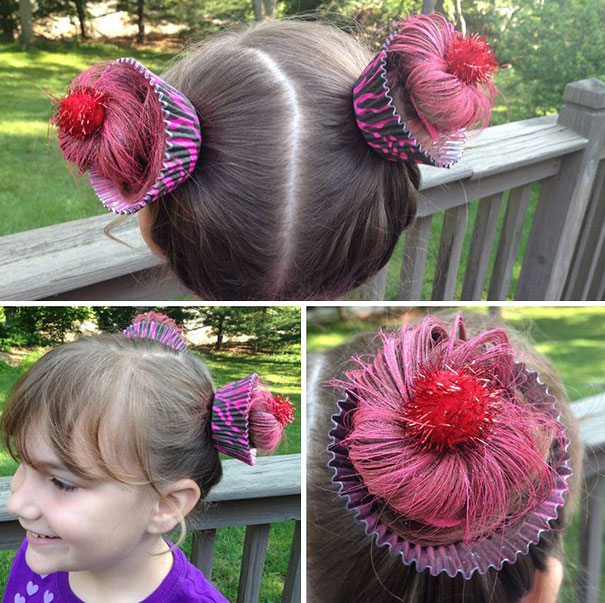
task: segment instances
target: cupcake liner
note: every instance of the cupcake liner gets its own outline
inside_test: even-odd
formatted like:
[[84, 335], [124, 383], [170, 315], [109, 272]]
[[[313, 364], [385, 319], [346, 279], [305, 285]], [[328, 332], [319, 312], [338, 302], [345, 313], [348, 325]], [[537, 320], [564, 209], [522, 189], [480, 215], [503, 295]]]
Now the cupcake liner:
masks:
[[123, 63], [142, 73], [155, 93], [160, 104], [164, 118], [166, 139], [166, 143], [162, 167], [153, 185], [144, 195], [141, 200], [134, 202], [125, 201], [118, 189], [113, 183], [99, 175], [98, 171], [93, 166], [88, 169], [91, 184], [97, 195], [107, 209], [118, 214], [133, 214], [174, 189], [191, 175], [197, 161], [201, 145], [200, 123], [195, 109], [186, 96], [149, 70], [135, 59], [124, 57], [117, 60], [113, 63]]
[[180, 353], [185, 353], [187, 349], [186, 343], [181, 334], [176, 331], [169, 326], [158, 322], [142, 320], [131, 325], [123, 330], [123, 334], [130, 338], [141, 338], [152, 339], [170, 347]]
[[460, 159], [466, 139], [466, 130], [462, 129], [447, 136], [443, 134], [428, 148], [423, 148], [395, 107], [386, 74], [386, 62], [388, 49], [397, 32], [393, 32], [387, 39], [380, 50], [366, 67], [355, 84], [353, 91], [353, 103], [357, 123], [368, 145], [385, 159], [393, 161], [422, 163], [439, 167], [450, 167]]
[[[556, 439], [551, 448], [551, 458], [557, 460], [555, 484], [546, 500], [522, 517], [511, 521], [485, 539], [465, 543], [461, 541], [447, 545], [427, 546], [408, 542], [389, 528], [389, 521], [395, 520], [396, 514], [380, 499], [369, 492], [349, 459], [348, 450], [342, 442], [350, 431], [350, 414], [357, 406], [355, 393], [347, 390], [345, 399], [338, 402], [339, 412], [332, 417], [333, 427], [329, 433], [331, 441], [328, 450], [331, 456], [328, 466], [333, 469], [332, 482], [338, 486], [339, 494], [346, 502], [346, 508], [354, 513], [354, 522], [363, 524], [366, 534], [375, 540], [377, 545], [387, 547], [391, 555], [400, 555], [403, 565], [415, 564], [417, 571], [428, 570], [433, 577], [444, 571], [450, 578], [459, 573], [466, 579], [470, 579], [474, 573], [485, 574], [491, 567], [499, 571], [505, 562], [514, 563], [519, 555], [528, 555], [530, 546], [539, 542], [541, 533], [550, 529], [550, 521], [557, 518], [559, 509], [565, 502], [564, 497], [572, 471], [568, 451], [569, 442], [567, 438]], [[537, 373], [528, 371], [524, 364], [515, 364], [516, 373], [515, 379], [522, 377], [518, 388], [529, 402], [559, 422], [560, 418], [554, 397], [549, 394], [545, 385], [541, 382]]]
[[215, 447], [220, 451], [249, 465], [253, 465], [256, 457], [256, 449], [250, 447], [249, 430], [249, 415], [252, 392], [259, 387], [259, 378], [257, 374], [252, 374], [245, 378], [229, 384], [218, 389], [215, 394], [212, 409], [211, 429]]

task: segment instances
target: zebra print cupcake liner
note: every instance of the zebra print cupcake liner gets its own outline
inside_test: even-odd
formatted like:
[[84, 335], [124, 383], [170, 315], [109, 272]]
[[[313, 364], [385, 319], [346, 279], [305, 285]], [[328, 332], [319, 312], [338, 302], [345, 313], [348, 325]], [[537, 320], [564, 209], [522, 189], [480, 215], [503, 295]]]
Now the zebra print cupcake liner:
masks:
[[[542, 533], [551, 530], [550, 522], [557, 518], [559, 510], [565, 503], [565, 493], [569, 490], [568, 481], [573, 473], [568, 452], [569, 442], [567, 438], [555, 441], [551, 447], [550, 456], [557, 476], [548, 497], [534, 509], [519, 519], [511, 521], [486, 538], [465, 543], [461, 541], [446, 545], [426, 546], [407, 541], [389, 527], [397, 518], [383, 500], [370, 493], [350, 460], [347, 447], [343, 443], [351, 429], [351, 414], [357, 406], [355, 393], [347, 390], [345, 398], [338, 402], [338, 412], [332, 416], [333, 427], [329, 433], [331, 444], [327, 447], [331, 458], [327, 465], [333, 470], [332, 483], [337, 486], [339, 496], [346, 501], [346, 509], [354, 513], [354, 522], [362, 525], [367, 536], [375, 540], [377, 546], [386, 547], [391, 555], [399, 555], [404, 566], [414, 564], [417, 571], [428, 571], [433, 577], [443, 572], [453, 578], [459, 573], [466, 579], [470, 579], [474, 573], [485, 574], [491, 567], [499, 571], [505, 562], [514, 563], [519, 555], [527, 555], [531, 545], [538, 543]], [[526, 399], [556, 420], [561, 420], [555, 399], [540, 380], [537, 373], [528, 371], [524, 364], [515, 364], [516, 368], [523, 377], [520, 388]]]
[[252, 466], [255, 462], [256, 456], [256, 448], [251, 448], [249, 434], [249, 416], [252, 393], [260, 387], [259, 376], [255, 373], [220, 388], [215, 392], [212, 409], [211, 429], [215, 447], [221, 452]]
[[[106, 208], [117, 214], [132, 214], [155, 201], [161, 196], [173, 190], [191, 175], [198, 159], [201, 146], [201, 132], [199, 120], [195, 109], [186, 96], [149, 70], [135, 59], [124, 57], [117, 60], [113, 63], [122, 63], [130, 66], [144, 75], [160, 103], [164, 119], [166, 136], [164, 158], [160, 172], [151, 188], [145, 193], [141, 200], [133, 203], [125, 201], [116, 186], [108, 180], [99, 175], [94, 167], [88, 168], [91, 184], [97, 195]], [[111, 68], [111, 63], [107, 68]]]
[[357, 124], [368, 145], [383, 158], [392, 161], [421, 163], [439, 167], [450, 167], [460, 159], [466, 139], [466, 130], [461, 130], [447, 136], [442, 135], [428, 148], [423, 148], [397, 111], [391, 93], [386, 74], [386, 62], [388, 49], [397, 32], [393, 32], [387, 39], [380, 50], [366, 67], [355, 84], [353, 90], [353, 103]]
[[168, 324], [160, 322], [156, 320], [148, 320], [144, 318], [135, 322], [122, 331], [126, 337], [133, 338], [152, 339], [169, 347], [182, 354], [186, 352], [187, 348], [186, 343], [181, 334]]

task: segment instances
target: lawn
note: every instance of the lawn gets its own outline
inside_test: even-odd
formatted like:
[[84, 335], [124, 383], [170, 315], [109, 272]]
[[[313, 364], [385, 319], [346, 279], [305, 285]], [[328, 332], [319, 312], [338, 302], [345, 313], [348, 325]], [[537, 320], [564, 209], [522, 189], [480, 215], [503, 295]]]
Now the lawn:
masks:
[[[526, 334], [534, 342], [536, 349], [548, 356], [557, 369], [572, 402], [605, 391], [605, 307], [502, 307], [501, 316], [505, 323]], [[325, 308], [319, 311], [324, 313], [324, 319], [313, 325], [313, 317], [318, 311], [314, 308], [309, 311], [307, 333], [307, 350], [309, 354], [323, 351], [350, 340], [359, 333], [376, 332], [382, 325], [393, 329], [401, 324], [401, 316], [406, 310], [390, 307], [386, 318], [373, 319], [367, 311], [348, 321], [328, 322]], [[562, 603], [572, 603], [576, 601], [572, 586], [577, 582], [577, 560], [580, 538], [580, 514], [576, 513], [574, 520], [566, 535], [565, 544], [567, 557], [564, 586], [561, 599]], [[473, 312], [487, 314], [487, 308], [462, 308], [465, 314]], [[605, 584], [605, 556], [602, 561], [602, 580]], [[600, 601], [605, 601], [605, 591]], [[419, 309], [423, 314], [427, 309]]]
[[[296, 420], [286, 429], [286, 435], [276, 454], [300, 453], [301, 441], [300, 350], [293, 349], [291, 353], [247, 356], [226, 352], [203, 355], [211, 371], [215, 383], [220, 386], [253, 372], [257, 372], [266, 380], [272, 392], [288, 395], [296, 407]], [[261, 589], [260, 602], [275, 603], [280, 601], [288, 563], [294, 527], [293, 522], [272, 524], [268, 551]], [[212, 581], [225, 595], [229, 600], [235, 600], [237, 596], [240, 566], [245, 532], [245, 527], [218, 530], [215, 553]], [[16, 368], [0, 360], [0, 403], [2, 407], [8, 391], [12, 385], [24, 371], [44, 350], [34, 350]], [[0, 593], [4, 588], [15, 551], [1, 551], [0, 556]], [[0, 453], [0, 475], [7, 476], [13, 473], [16, 465], [3, 449]], [[189, 554], [191, 546], [191, 536], [188, 537], [182, 548]]]
[[121, 56], [131, 56], [145, 63], [152, 70], [159, 72], [171, 55], [154, 49], [123, 48], [110, 44], [46, 43], [41, 50], [29, 52], [18, 51], [17, 45], [0, 44], [0, 205], [3, 209], [3, 218], [0, 224], [0, 236], [48, 225], [100, 214], [106, 212], [87, 183], [87, 177], [73, 176], [59, 151], [55, 129], [48, 124], [51, 113], [51, 101], [48, 95], [61, 97], [74, 77], [82, 70], [98, 61], [115, 59]]

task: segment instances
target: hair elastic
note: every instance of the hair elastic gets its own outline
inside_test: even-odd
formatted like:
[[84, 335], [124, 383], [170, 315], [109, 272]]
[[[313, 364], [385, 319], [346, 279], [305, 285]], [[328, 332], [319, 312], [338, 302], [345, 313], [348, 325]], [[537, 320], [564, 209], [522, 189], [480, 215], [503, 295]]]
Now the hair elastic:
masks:
[[[432, 72], [438, 80], [452, 79], [451, 87], [477, 89], [477, 95], [473, 100], [483, 112], [489, 103], [493, 104], [496, 89], [490, 79], [497, 65], [488, 43], [478, 36], [461, 36], [442, 15], [435, 13], [429, 15], [415, 15], [397, 24], [399, 29], [390, 35], [359, 77], [353, 88], [353, 105], [358, 126], [369, 146], [385, 159], [392, 161], [422, 163], [439, 167], [450, 167], [461, 158], [468, 128], [464, 127], [449, 131], [439, 131], [424, 114], [420, 101], [414, 101], [414, 92], [422, 85], [428, 91], [431, 82], [418, 83], [418, 71]], [[388, 77], [388, 61], [400, 62], [413, 55], [417, 64], [404, 83], [408, 97], [404, 103], [415, 117], [416, 129], [412, 127], [410, 121], [400, 114], [395, 105]], [[424, 139], [432, 142], [423, 145], [419, 141], [421, 130]], [[477, 122], [477, 115], [471, 114], [468, 123]], [[438, 96], [442, 89], [433, 88], [433, 96]], [[471, 104], [469, 98], [459, 101]], [[435, 102], [443, 103], [443, 99], [436, 98]], [[490, 100], [480, 100], [485, 94]], [[486, 90], [478, 91], [481, 86]]]
[[[173, 190], [191, 175], [198, 159], [201, 146], [201, 132], [199, 119], [193, 105], [185, 95], [134, 59], [124, 57], [109, 63], [99, 75], [99, 79], [111, 76], [111, 71], [116, 65], [126, 66], [143, 75], [152, 94], [151, 98], [160, 106], [164, 124], [164, 148], [161, 168], [150, 188], [142, 193], [140, 198], [128, 201], [113, 182], [100, 174], [93, 162], [87, 167], [93, 189], [106, 208], [117, 214], [133, 214]], [[112, 113], [114, 103], [120, 103], [120, 98], [112, 98], [110, 93], [105, 93], [92, 86], [72, 85], [67, 96], [58, 103], [58, 112], [52, 123], [57, 124], [63, 136], [67, 136], [72, 144], [77, 145], [88, 138], [101, 136], [107, 114]]]
[[[404, 565], [414, 564], [417, 571], [428, 571], [433, 577], [443, 572], [452, 577], [459, 573], [467, 580], [475, 573], [484, 574], [492, 567], [499, 571], [505, 562], [514, 563], [518, 555], [525, 555], [558, 516], [572, 471], [567, 450], [569, 443], [559, 419], [556, 401], [536, 374], [511, 358], [504, 371], [497, 370], [498, 357], [508, 346], [508, 340], [501, 328], [485, 332], [470, 341], [465, 340], [462, 319], [458, 318], [452, 334], [446, 338], [441, 324], [430, 316], [420, 327], [403, 329], [401, 339], [382, 336], [384, 347], [372, 360], [355, 359], [360, 368], [346, 373], [346, 379], [331, 383], [345, 388], [345, 396], [338, 404], [338, 412], [334, 414], [328, 449], [331, 459], [328, 464], [333, 471], [332, 481], [354, 517], [378, 546], [387, 548], [390, 554], [399, 556]], [[407, 518], [394, 508], [418, 500], [411, 493], [419, 494], [419, 477], [399, 484], [395, 495], [407, 500], [393, 500], [388, 489], [378, 494], [371, 475], [381, 457], [393, 462], [393, 454], [386, 441], [390, 435], [412, 455], [422, 455], [432, 472], [451, 455], [483, 455], [499, 427], [499, 421], [506, 422], [510, 406], [498, 407], [497, 399], [508, 395], [512, 399], [518, 395], [527, 402], [529, 408], [557, 429], [547, 455], [549, 481], [534, 504], [502, 519], [488, 535], [462, 536], [441, 544], [431, 544], [440, 530], [454, 525], [443, 516], [432, 517], [425, 525], [419, 517]], [[373, 396], [392, 400], [389, 410], [395, 435], [376, 432], [376, 443], [381, 446], [371, 465], [362, 468], [352, 460], [352, 440], [359, 411], [365, 416], [361, 420], [376, 421], [376, 412], [363, 402]], [[430, 351], [439, 343], [443, 355], [441, 364]], [[409, 539], [402, 536], [402, 525], [417, 536]], [[475, 385], [464, 385], [469, 375], [477, 377]], [[414, 405], [424, 405], [422, 416], [415, 414]], [[452, 402], [456, 398], [463, 403], [457, 410]], [[494, 488], [491, 484], [484, 483], [483, 489]], [[459, 326], [462, 339], [455, 338]], [[450, 353], [458, 348], [461, 354]], [[406, 340], [411, 346], [404, 349]]]

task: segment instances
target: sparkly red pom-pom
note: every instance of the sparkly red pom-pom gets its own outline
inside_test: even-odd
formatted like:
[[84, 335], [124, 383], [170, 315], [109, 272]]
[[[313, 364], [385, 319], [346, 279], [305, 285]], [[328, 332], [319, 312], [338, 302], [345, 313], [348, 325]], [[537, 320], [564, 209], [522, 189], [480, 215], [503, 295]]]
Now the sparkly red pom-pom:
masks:
[[421, 441], [434, 447], [439, 450], [452, 449], [466, 442], [480, 440], [488, 434], [494, 418], [494, 413], [500, 391], [487, 380], [474, 373], [469, 368], [456, 371], [452, 369], [431, 370], [419, 374], [413, 398], [405, 407], [406, 428]]
[[58, 127], [62, 130], [78, 140], [82, 140], [91, 136], [99, 130], [103, 124], [105, 118], [106, 104], [104, 95], [90, 87], [83, 87], [71, 91], [67, 97], [60, 101], [57, 118]]
[[458, 32], [454, 32], [446, 58], [449, 72], [455, 75], [468, 84], [481, 83], [486, 82], [497, 70], [498, 64], [494, 57], [493, 51], [486, 40], [476, 34], [469, 36], [464, 36]]
[[294, 408], [288, 396], [284, 397], [281, 397], [277, 395], [273, 395], [269, 408], [271, 413], [283, 428], [294, 421]]

